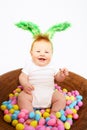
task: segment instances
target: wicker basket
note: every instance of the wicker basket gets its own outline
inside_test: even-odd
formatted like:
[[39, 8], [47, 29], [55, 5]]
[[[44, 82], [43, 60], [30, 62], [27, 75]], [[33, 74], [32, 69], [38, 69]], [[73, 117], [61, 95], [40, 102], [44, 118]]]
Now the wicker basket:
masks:
[[[58, 83], [58, 85], [62, 86], [62, 87], [67, 89], [68, 91], [77, 90], [78, 90], [83, 97], [83, 105], [79, 111], [78, 114], [79, 112], [79, 119], [74, 121], [74, 123], [71, 128], [70, 130], [87, 130], [87, 79], [84, 78], [79, 75], [72, 72], [71, 71], [69, 75], [62, 83]], [[2, 102], [8, 100], [8, 96], [10, 92], [11, 93], [19, 84], [18, 78], [21, 71], [21, 69], [16, 69], [18, 70], [14, 70], [6, 73], [0, 76], [0, 106]], [[3, 113], [0, 109], [0, 130], [15, 130], [15, 128], [9, 124], [4, 121], [3, 118]]]

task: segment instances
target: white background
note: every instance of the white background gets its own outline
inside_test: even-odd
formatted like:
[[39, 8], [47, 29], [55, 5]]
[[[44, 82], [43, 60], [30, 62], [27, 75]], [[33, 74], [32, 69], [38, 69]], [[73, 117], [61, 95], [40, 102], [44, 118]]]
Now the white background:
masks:
[[0, 75], [9, 71], [15, 69], [23, 67], [25, 62], [27, 59], [29, 55], [29, 51], [32, 40], [32, 36], [31, 33], [20, 29], [15, 26], [14, 24], [20, 21], [31, 21], [37, 24], [43, 32], [45, 31], [54, 24], [67, 21], [71, 23], [72, 27], [63, 32], [56, 33], [52, 41], [54, 46], [54, 53], [53, 58], [55, 62], [59, 67], [59, 68], [66, 67], [71, 71], [72, 71], [86, 78], [87, 78], [87, 26], [87, 0], [3, 0], [1, 1], [0, 2]]

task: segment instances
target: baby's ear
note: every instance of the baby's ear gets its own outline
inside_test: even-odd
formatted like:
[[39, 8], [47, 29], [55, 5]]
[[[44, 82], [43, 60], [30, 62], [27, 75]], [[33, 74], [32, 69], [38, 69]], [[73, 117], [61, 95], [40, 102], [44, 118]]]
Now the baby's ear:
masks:
[[30, 53], [32, 57], [32, 50], [30, 50]]

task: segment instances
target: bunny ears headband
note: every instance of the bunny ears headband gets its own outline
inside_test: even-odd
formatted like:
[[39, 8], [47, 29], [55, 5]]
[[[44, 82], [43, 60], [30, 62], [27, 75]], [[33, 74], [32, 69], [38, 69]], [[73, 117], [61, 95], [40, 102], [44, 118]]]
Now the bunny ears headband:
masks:
[[24, 22], [22, 21], [18, 23], [17, 22], [16, 26], [24, 30], [30, 31], [32, 34], [35, 40], [35, 37], [42, 35], [46, 36], [44, 35], [49, 36], [47, 37], [51, 40], [53, 37], [56, 31], [57, 32], [63, 31], [66, 30], [69, 26], [70, 28], [70, 23], [67, 22], [56, 24], [51, 27], [44, 33], [41, 32], [38, 26], [38, 25], [35, 24], [31, 22]]

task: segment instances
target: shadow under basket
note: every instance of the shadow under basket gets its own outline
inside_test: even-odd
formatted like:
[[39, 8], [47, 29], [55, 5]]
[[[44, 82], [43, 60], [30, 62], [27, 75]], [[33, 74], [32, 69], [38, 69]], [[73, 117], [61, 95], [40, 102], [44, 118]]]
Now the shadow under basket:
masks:
[[[59, 83], [55, 81], [55, 83], [56, 83], [63, 88], [65, 88], [69, 91], [76, 90], [78, 90], [81, 96], [82, 95], [83, 97], [83, 105], [78, 112], [79, 116], [80, 117], [76, 120], [74, 122], [70, 129], [71, 130], [87, 130], [87, 79], [86, 79], [83, 77], [75, 73], [71, 72], [69, 72], [69, 75], [63, 82]], [[21, 73], [21, 69], [19, 67], [19, 69], [8, 72], [0, 76], [0, 107], [3, 101], [7, 101], [8, 100], [8, 96], [15, 88], [16, 90], [16, 88], [19, 84], [20, 86], [18, 78], [20, 73]], [[14, 127], [7, 123], [3, 120], [3, 111], [0, 110], [0, 130], [15, 130], [15, 127]]]

